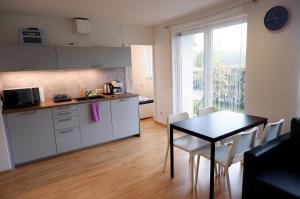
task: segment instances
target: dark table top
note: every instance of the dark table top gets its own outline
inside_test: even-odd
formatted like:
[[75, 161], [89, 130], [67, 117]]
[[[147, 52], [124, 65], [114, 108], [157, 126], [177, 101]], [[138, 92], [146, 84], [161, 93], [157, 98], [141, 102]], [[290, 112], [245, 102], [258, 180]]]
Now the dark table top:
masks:
[[173, 128], [187, 133], [194, 136], [204, 139], [211, 142], [215, 142], [231, 136], [259, 125], [267, 123], [267, 118], [260, 117], [239, 113], [227, 111], [220, 111], [201, 116], [178, 122], [171, 124]]

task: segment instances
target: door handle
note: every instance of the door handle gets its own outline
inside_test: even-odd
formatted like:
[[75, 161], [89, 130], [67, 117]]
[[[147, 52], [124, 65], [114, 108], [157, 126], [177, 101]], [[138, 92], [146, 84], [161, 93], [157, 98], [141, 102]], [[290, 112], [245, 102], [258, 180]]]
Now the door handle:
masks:
[[68, 118], [66, 118], [58, 120], [58, 122], [63, 122], [67, 121], [72, 120], [72, 117]]
[[118, 100], [120, 101], [126, 101], [130, 99], [128, 98], [124, 98], [122, 99]]
[[24, 112], [20, 113], [23, 115], [28, 115], [33, 114], [37, 112], [36, 110], [32, 111]]
[[66, 129], [68, 130], [59, 131], [60, 135], [61, 134], [72, 132], [75, 130], [73, 129]]
[[65, 112], [57, 114], [58, 116], [62, 116], [69, 115], [72, 113], [70, 112]]
[[33, 66], [29, 66], [27, 67], [23, 67], [22, 70], [25, 71], [37, 70], [38, 68]]
[[56, 108], [59, 110], [63, 110], [68, 109], [72, 106], [62, 106], [64, 107], [60, 107]]

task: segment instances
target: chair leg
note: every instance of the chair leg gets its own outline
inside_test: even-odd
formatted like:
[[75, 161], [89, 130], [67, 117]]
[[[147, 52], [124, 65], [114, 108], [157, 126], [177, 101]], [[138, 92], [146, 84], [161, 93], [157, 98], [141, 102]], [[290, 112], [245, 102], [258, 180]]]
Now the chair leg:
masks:
[[199, 168], [200, 160], [200, 155], [197, 155], [196, 162], [196, 169], [195, 167], [196, 171], [196, 173], [195, 176], [196, 174], [195, 179], [195, 187], [197, 187], [198, 179]]
[[193, 190], [194, 186], [194, 155], [191, 155], [190, 153], [189, 160], [190, 173], [191, 183], [191, 187]]
[[222, 176], [223, 174], [223, 166], [219, 165], [219, 175]]
[[227, 183], [228, 191], [229, 198], [232, 199], [231, 189], [230, 182], [229, 173], [229, 169], [227, 166], [225, 169], [225, 174]]
[[167, 145], [167, 148], [165, 156], [163, 168], [163, 173], [165, 171], [168, 158], [168, 154], [170, 149], [169, 148], [169, 142]]
[[240, 165], [243, 166], [244, 164], [244, 162], [243, 158], [240, 162]]

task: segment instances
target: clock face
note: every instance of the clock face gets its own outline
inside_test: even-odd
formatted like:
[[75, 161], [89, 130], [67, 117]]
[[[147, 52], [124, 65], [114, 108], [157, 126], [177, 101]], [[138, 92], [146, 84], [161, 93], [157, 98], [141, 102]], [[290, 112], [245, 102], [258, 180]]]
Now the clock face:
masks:
[[282, 6], [276, 6], [272, 8], [266, 13], [264, 20], [265, 25], [269, 30], [273, 31], [278, 30], [284, 27], [288, 21], [289, 17], [289, 13], [288, 9]]

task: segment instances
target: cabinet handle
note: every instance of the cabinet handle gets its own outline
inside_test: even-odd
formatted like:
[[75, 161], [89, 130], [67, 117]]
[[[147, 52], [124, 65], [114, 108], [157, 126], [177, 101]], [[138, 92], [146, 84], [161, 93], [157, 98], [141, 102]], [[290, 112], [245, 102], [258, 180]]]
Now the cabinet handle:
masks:
[[56, 109], [60, 110], [63, 110], [71, 108], [71, 106], [64, 106], [63, 107], [59, 107]]
[[68, 118], [58, 120], [58, 122], [63, 122], [67, 121], [72, 120], [72, 117]]
[[99, 68], [103, 66], [104, 65], [98, 64], [90, 66], [93, 68]]
[[69, 115], [72, 113], [70, 112], [65, 112], [57, 114], [58, 116], [62, 116]]
[[121, 99], [118, 101], [126, 101], [130, 99], [128, 98], [123, 98], [125, 99]]
[[59, 131], [60, 135], [61, 134], [72, 132], [75, 130], [73, 129], [66, 129], [68, 130]]
[[36, 110], [32, 111], [24, 112], [20, 113], [23, 115], [28, 115], [33, 114], [37, 112]]
[[38, 70], [37, 69], [37, 67], [32, 67], [34, 66], [30, 67], [25, 67], [21, 69], [24, 71]]

